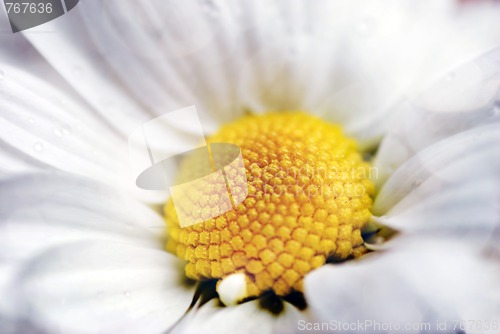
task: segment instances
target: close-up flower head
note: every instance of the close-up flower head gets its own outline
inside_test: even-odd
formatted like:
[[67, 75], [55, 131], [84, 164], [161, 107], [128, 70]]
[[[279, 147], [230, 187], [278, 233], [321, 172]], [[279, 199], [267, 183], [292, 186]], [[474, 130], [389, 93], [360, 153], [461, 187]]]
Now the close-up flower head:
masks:
[[500, 334], [500, 1], [489, 0], [167, 0], [1, 0], [0, 9], [0, 334], [210, 334], [327, 333]]

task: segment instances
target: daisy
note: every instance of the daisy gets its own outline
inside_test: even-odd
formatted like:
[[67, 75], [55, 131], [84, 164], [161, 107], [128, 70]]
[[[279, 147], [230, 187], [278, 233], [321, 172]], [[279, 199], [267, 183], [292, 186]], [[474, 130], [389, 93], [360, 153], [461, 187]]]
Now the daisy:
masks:
[[[487, 1], [464, 2], [444, 1], [254, 2], [188, 1], [184, 2], [82, 1], [70, 12], [46, 24], [17, 34], [2, 33], [0, 76], [1, 107], [0, 270], [0, 328], [2, 332], [123, 333], [231, 333], [336, 331], [340, 332], [469, 333], [496, 333], [500, 324], [500, 288], [498, 284], [499, 158], [500, 7]], [[246, 200], [228, 212], [200, 224], [181, 228], [176, 208], [165, 192], [138, 189], [130, 172], [126, 138], [138, 126], [165, 113], [195, 104], [209, 142], [233, 143], [241, 148], [248, 188]], [[165, 151], [173, 151], [196, 142], [194, 125], [175, 120], [165, 126]], [[192, 195], [197, 206], [209, 211], [218, 201], [203, 193]], [[174, 176], [192, 172], [181, 166]], [[10, 29], [5, 17], [0, 20], [4, 31]]]

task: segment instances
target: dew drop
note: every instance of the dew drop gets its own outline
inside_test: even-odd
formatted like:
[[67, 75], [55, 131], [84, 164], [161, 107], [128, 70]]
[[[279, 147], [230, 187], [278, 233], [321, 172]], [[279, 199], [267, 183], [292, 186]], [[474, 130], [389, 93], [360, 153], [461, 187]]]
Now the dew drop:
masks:
[[71, 133], [71, 129], [68, 125], [64, 125], [60, 127], [55, 127], [53, 131], [53, 133], [55, 136], [60, 138], [61, 137], [64, 135], [67, 135]]
[[39, 142], [36, 142], [33, 146], [33, 147], [36, 152], [41, 152], [43, 149], [44, 148], [43, 143]]

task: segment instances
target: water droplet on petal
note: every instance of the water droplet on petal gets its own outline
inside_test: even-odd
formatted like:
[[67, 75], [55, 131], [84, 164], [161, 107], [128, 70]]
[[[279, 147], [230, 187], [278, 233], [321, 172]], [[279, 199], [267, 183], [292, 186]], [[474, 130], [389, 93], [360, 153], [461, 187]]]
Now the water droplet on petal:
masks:
[[33, 146], [36, 152], [40, 152], [42, 151], [44, 147], [43, 143], [39, 142], [36, 142]]

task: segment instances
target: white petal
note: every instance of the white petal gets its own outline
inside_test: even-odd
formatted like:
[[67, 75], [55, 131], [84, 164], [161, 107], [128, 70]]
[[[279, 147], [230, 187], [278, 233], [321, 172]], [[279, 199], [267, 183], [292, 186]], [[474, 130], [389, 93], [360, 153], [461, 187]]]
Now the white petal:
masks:
[[42, 331], [27, 320], [23, 319], [13, 319], [4, 317], [0, 317], [0, 332], [7, 334], [16, 334], [20, 333], [27, 334], [47, 334], [42, 332]]
[[[41, 92], [39, 85], [33, 85], [28, 82], [23, 82], [31, 92], [25, 93], [28, 97], [32, 93], [54, 99], [58, 105], [71, 109], [71, 115], [82, 120], [86, 120], [95, 115], [87, 111], [87, 115], [81, 111], [86, 110], [79, 105], [74, 105], [74, 100], [71, 105], [67, 105], [68, 100], [72, 99], [82, 103], [78, 93], [71, 89], [63, 78], [54, 70], [50, 64], [45, 61], [34, 47], [19, 33], [14, 34], [6, 31], [11, 29], [8, 19], [5, 14], [0, 17], [0, 28], [3, 32], [0, 36], [0, 42], [3, 47], [0, 50], [0, 88], [0, 93], [7, 86], [11, 84], [13, 78], [19, 84], [19, 78], [16, 77], [16, 73], [12, 73], [12, 69], [18, 69], [27, 74], [28, 73], [34, 77], [41, 78], [47, 83], [58, 89], [61, 94], [56, 95], [45, 87]], [[25, 98], [25, 96], [19, 96], [19, 98]]]
[[[388, 123], [381, 122], [401, 96], [415, 92], [414, 82], [425, 84], [451, 66], [497, 42], [498, 9], [485, 6], [459, 11], [451, 0], [436, 4], [432, 2], [419, 3], [394, 1], [383, 5], [360, 1], [355, 3], [319, 2], [312, 5], [307, 2], [298, 1], [288, 4], [238, 2], [229, 4], [213, 1], [201, 4], [195, 1], [139, 3], [131, 1], [83, 2], [73, 11], [43, 27], [58, 34], [25, 33], [26, 37], [75, 89], [112, 124], [116, 108], [126, 117], [119, 125], [120, 130], [131, 129], [130, 119], [145, 120], [138, 107], [144, 105], [151, 116], [194, 103], [205, 116], [204, 125], [211, 132], [220, 122], [236, 118], [246, 107], [258, 112], [271, 109], [308, 109], [347, 126], [348, 133], [356, 136], [365, 143], [371, 142], [383, 133]], [[103, 101], [111, 101], [111, 106], [103, 106]], [[58, 49], [67, 50], [63, 56]]]
[[174, 328], [173, 333], [193, 333], [221, 334], [240, 333], [244, 334], [257, 333], [261, 334], [282, 333], [293, 333], [297, 328], [297, 324], [299, 320], [306, 318], [306, 316], [290, 305], [286, 304], [283, 312], [276, 317], [260, 307], [257, 301], [247, 302], [236, 306], [226, 307], [217, 306], [216, 300], [203, 305], [200, 309], [193, 310]]
[[[3, 162], [1, 169], [4, 175], [54, 167], [61, 170], [92, 178], [121, 188], [125, 191], [133, 193], [145, 200], [164, 201], [166, 195], [162, 192], [145, 192], [135, 188], [135, 179], [131, 172], [126, 139], [113, 132], [103, 120], [76, 98], [30, 74], [12, 67], [4, 66], [5, 81], [0, 92], [3, 104], [3, 112], [0, 118], [0, 133], [1, 147], [0, 158]], [[118, 115], [117, 123], [122, 121]], [[174, 137], [174, 131], [170, 131]]]
[[3, 104], [3, 112], [0, 119], [1, 133], [1, 139], [14, 148], [29, 156], [46, 164], [65, 170], [97, 178], [106, 179], [116, 178], [113, 174], [120, 173], [120, 164], [126, 162], [126, 146], [120, 143], [112, 133], [92, 117], [92, 112], [60, 91], [34, 76], [11, 67], [5, 69], [6, 81], [3, 85], [1, 93]]
[[0, 175], [4, 176], [10, 173], [24, 173], [35, 172], [50, 169], [50, 166], [49, 166], [26, 154], [24, 154], [15, 148], [8, 144], [0, 140]]
[[[49, 248], [74, 242], [89, 241], [100, 241], [130, 247], [149, 249], [152, 254], [161, 253], [166, 257], [172, 257], [163, 250], [164, 223], [161, 217], [149, 207], [95, 182], [66, 175], [46, 174], [44, 175], [24, 175], [2, 181], [0, 189], [0, 247], [1, 251], [0, 260], [0, 293], [3, 297], [0, 301], [0, 314], [8, 314], [15, 318], [20, 316], [25, 308], [19, 304], [19, 298], [13, 285], [18, 284], [16, 276], [26, 263]], [[182, 273], [182, 267], [168, 270]]]
[[[205, 75], [205, 80], [210, 80], [210, 86], [219, 89], [220, 85], [214, 85], [213, 67], [204, 66], [203, 73], [197, 73], [195, 65], [182, 59], [194, 52], [216, 44], [212, 42], [214, 34], [220, 29], [215, 18], [210, 18], [198, 2], [184, 2], [180, 4], [169, 2], [138, 3], [134, 1], [87, 1], [78, 4], [73, 11], [55, 20], [22, 33], [40, 53], [81, 96], [119, 133], [127, 135], [138, 125], [154, 117], [179, 108], [194, 104], [201, 110], [207, 111], [208, 91], [200, 101], [193, 93], [200, 76]], [[207, 127], [214, 124], [211, 117], [207, 116], [204, 121], [208, 122]], [[220, 99], [220, 103], [227, 103], [228, 99]], [[40, 33], [48, 30], [56, 33]], [[118, 114], [121, 121], [115, 122]]]
[[391, 114], [399, 112], [398, 103], [403, 97], [413, 97], [425, 87], [448, 70], [477, 54], [497, 45], [499, 34], [492, 26], [498, 26], [500, 13], [497, 8], [468, 8], [460, 12], [453, 1], [415, 3], [411, 1], [392, 1], [381, 3], [369, 1], [339, 2], [315, 2], [313, 6], [307, 2], [297, 2], [282, 4], [254, 5], [244, 13], [254, 22], [248, 40], [253, 53], [240, 55], [242, 62], [238, 83], [238, 99], [246, 106], [255, 111], [294, 109], [307, 109], [329, 120], [344, 125], [348, 134], [355, 136], [365, 147], [382, 136], [388, 125], [387, 119]]
[[[330, 119], [344, 124], [348, 133], [356, 136], [365, 145], [380, 137], [389, 125], [387, 121], [391, 114], [400, 114], [398, 103], [404, 98], [413, 98], [435, 80], [465, 61], [478, 54], [498, 45], [499, 24], [500, 10], [498, 6], [478, 5], [460, 7], [456, 1], [387, 1], [382, 5], [378, 2], [360, 0], [347, 3], [338, 1], [331, 12], [331, 26], [340, 36], [331, 35], [333, 41], [337, 40], [339, 47], [332, 55], [330, 63], [335, 63], [337, 72], [331, 77], [328, 94], [320, 110], [328, 113]], [[318, 73], [331, 74], [327, 70]]]
[[[0, 266], [2, 272], [0, 286], [0, 290], [5, 291], [15, 279], [14, 275], [25, 262], [51, 247], [72, 242], [87, 240], [98, 240], [118, 242], [155, 249], [163, 249], [164, 222], [161, 217], [150, 208], [117, 192], [89, 180], [54, 174], [36, 174], [34, 175], [23, 175], [1, 181], [0, 194]], [[14, 301], [2, 293], [4, 297], [0, 301], [0, 311], [15, 309]]]
[[[77, 78], [61, 76], [43, 60], [34, 48], [28, 44], [22, 34], [16, 34], [17, 38], [13, 38], [9, 33], [1, 38], [9, 48], [0, 52], [2, 62], [1, 91], [3, 113], [0, 120], [1, 137], [7, 144], [1, 157], [5, 163], [1, 165], [5, 173], [29, 171], [34, 168], [52, 166], [62, 170], [90, 177], [134, 191], [146, 201], [161, 202], [165, 200], [165, 192], [144, 192], [135, 188], [135, 175], [130, 175], [129, 160], [127, 154], [127, 136], [131, 130], [153, 117], [154, 113], [146, 112], [142, 106], [136, 106], [132, 112], [129, 107], [133, 107], [134, 101], [121, 101], [119, 95], [105, 100], [98, 100], [94, 95], [90, 99], [78, 89], [80, 85], [86, 84], [93, 94], [106, 94], [106, 87], [78, 77], [82, 70], [79, 66], [75, 68]], [[47, 25], [23, 33], [36, 39], [37, 31], [42, 35], [53, 35], [55, 45], [66, 51], [52, 53], [57, 59], [47, 58], [56, 69], [62, 72], [56, 65], [70, 63], [74, 47], [83, 47], [82, 38], [74, 37], [78, 41], [76, 46], [72, 45], [73, 39], [64, 34], [86, 33], [75, 28], [84, 26], [78, 19], [75, 26], [74, 10], [64, 16], [60, 33], [47, 33], [47, 31], [55, 32], [58, 28]], [[75, 62], [80, 61], [93, 70], [97, 81], [106, 81], [109, 86], [119, 90], [122, 97], [127, 97], [129, 92], [123, 92], [120, 83], [104, 76], [105, 70], [99, 67], [99, 62], [106, 64], [105, 57], [96, 57], [95, 46], [91, 43], [85, 45], [90, 47], [89, 52], [75, 55]], [[169, 134], [183, 136], [192, 124], [180, 124], [184, 127], [177, 132], [178, 124], [173, 124], [174, 129], [166, 127], [164, 131]], [[161, 107], [161, 114], [172, 110], [165, 102]], [[71, 23], [64, 23], [65, 16], [73, 16]], [[68, 81], [77, 85], [73, 87], [68, 86]], [[122, 102], [128, 107], [119, 106], [117, 102]], [[53, 52], [54, 44], [48, 52]], [[101, 17], [89, 14], [88, 17]], [[16, 52], [22, 55], [16, 56]]]
[[[109, 1], [105, 3], [89, 2], [80, 9], [81, 18], [88, 34], [95, 44], [91, 45], [102, 56], [119, 80], [135, 99], [154, 113], [161, 114], [168, 110], [174, 110], [182, 106], [194, 104], [208, 117], [204, 121], [211, 122], [209, 115], [224, 105], [231, 103], [231, 88], [227, 78], [218, 79], [225, 70], [220, 64], [229, 54], [227, 41], [230, 37], [232, 27], [227, 27], [227, 17], [222, 13], [216, 17], [210, 15], [209, 4], [202, 4], [196, 1], [185, 1], [181, 3], [158, 1], [143, 3], [132, 1]], [[224, 33], [220, 40], [213, 40], [222, 30]]]
[[[383, 7], [371, 3], [349, 4], [321, 2], [312, 6], [308, 3], [298, 1], [291, 4], [260, 4], [243, 6], [244, 16], [237, 17], [238, 6], [229, 10], [230, 17], [226, 18], [225, 8], [214, 6], [229, 29], [215, 35], [214, 39], [226, 48], [212, 50], [220, 52], [213, 57], [211, 52], [196, 54], [187, 60], [189, 66], [196, 68], [200, 83], [203, 87], [204, 100], [232, 100], [231, 83], [237, 82], [237, 106], [226, 103], [215, 107], [222, 113], [240, 110], [242, 106], [257, 111], [273, 109], [307, 109], [324, 115], [327, 119], [341, 123], [347, 127], [346, 131], [366, 143], [381, 135], [388, 123], [384, 121], [392, 106], [404, 95], [414, 96], [413, 79], [424, 86], [444, 72], [479, 52], [496, 45], [498, 36], [491, 27], [498, 24], [498, 8], [484, 8], [466, 11], [460, 15], [452, 15], [456, 9], [450, 1], [433, 7], [428, 3], [416, 7], [410, 2], [402, 4], [398, 1]], [[349, 38], [360, 28], [374, 32], [365, 44], [365, 38]], [[412, 27], [423, 20], [426, 29], [404, 29], [402, 23]], [[217, 70], [225, 75], [214, 82]], [[363, 28], [367, 20], [376, 26]], [[435, 52], [441, 52], [440, 57], [435, 57]], [[477, 24], [479, 16], [483, 24]], [[221, 63], [218, 58], [228, 59]], [[421, 53], [431, 49], [432, 53]], [[358, 8], [364, 8], [361, 14]]]
[[183, 286], [181, 276], [183, 272], [178, 269], [179, 261], [169, 254], [161, 250], [154, 250], [113, 242], [83, 242], [64, 245], [50, 250], [34, 260], [21, 274], [18, 288], [25, 298], [27, 314], [38, 324], [50, 331], [59, 330], [63, 332], [76, 333], [118, 332], [127, 333], [159, 333], [167, 329], [180, 318], [187, 309], [192, 299], [192, 291]]
[[500, 176], [500, 157], [497, 146], [500, 142], [500, 123], [475, 128], [444, 140], [420, 152], [400, 167], [387, 181], [376, 198], [374, 206], [374, 213], [381, 216], [381, 222], [404, 232], [459, 234], [463, 236], [477, 237], [479, 242], [485, 242], [498, 227], [499, 217], [498, 207]]
[[[126, 135], [134, 126], [134, 120], [144, 121], [148, 116], [135, 101], [129, 97], [114, 78], [103, 57], [96, 55], [88, 36], [80, 32], [77, 27], [82, 24], [77, 15], [83, 3], [72, 11], [55, 20], [23, 32], [25, 36], [41, 54], [86, 102], [100, 114], [116, 132]], [[118, 116], [120, 121], [116, 122]]]
[[411, 97], [396, 106], [398, 110], [397, 116], [390, 124], [389, 129], [378, 151], [375, 163], [380, 172], [380, 176], [377, 181], [380, 186], [395, 169], [418, 152], [435, 143], [452, 135], [483, 125], [500, 121], [500, 92], [498, 88], [500, 84], [500, 49], [497, 48], [471, 60], [436, 81], [418, 96]]
[[0, 294], [4, 297], [0, 301], [0, 329], [2, 329], [2, 319], [4, 323], [5, 322], [9, 321], [9, 324], [16, 319], [20, 318], [18, 307], [19, 302], [16, 297], [12, 295], [12, 290], [11, 292], [13, 278], [16, 276], [16, 267], [10, 264], [6, 264], [4, 258], [0, 263]]
[[[459, 242], [447, 242], [442, 240], [416, 239], [401, 239], [386, 252], [381, 252], [339, 265], [322, 267], [306, 277], [305, 284], [305, 294], [312, 312], [323, 321], [336, 321], [336, 324], [352, 325], [360, 332], [376, 332], [373, 327], [358, 328], [357, 323], [365, 324], [369, 322], [393, 326], [391, 333], [420, 333], [421, 325], [429, 323], [431, 327], [426, 332], [439, 332], [436, 323], [446, 321], [448, 325], [443, 332], [456, 332], [453, 321], [465, 321], [473, 319], [483, 322], [498, 321], [500, 312], [500, 290], [497, 283], [500, 272], [497, 264], [491, 259], [484, 258], [480, 252]], [[466, 333], [483, 333], [481, 329], [468, 325]], [[412, 329], [404, 330], [406, 325], [418, 327]]]
[[161, 217], [149, 207], [111, 189], [88, 180], [63, 175], [51, 174], [40, 174], [19, 176], [1, 181], [0, 198], [1, 205], [0, 236], [3, 258], [14, 260], [24, 259], [49, 247], [62, 243], [84, 240], [100, 240], [119, 241], [154, 248], [162, 249], [162, 236], [164, 232], [164, 223]]

